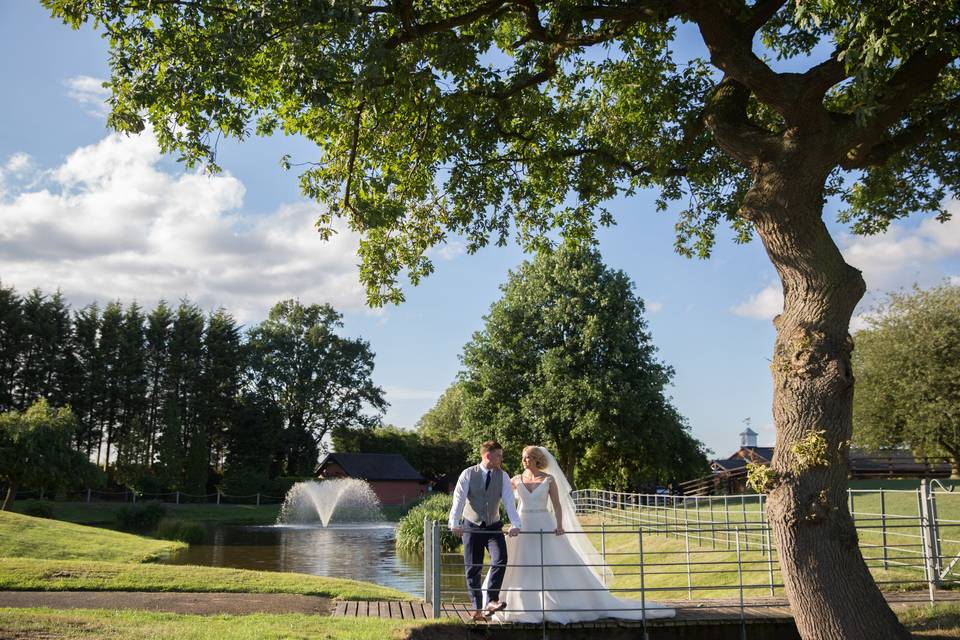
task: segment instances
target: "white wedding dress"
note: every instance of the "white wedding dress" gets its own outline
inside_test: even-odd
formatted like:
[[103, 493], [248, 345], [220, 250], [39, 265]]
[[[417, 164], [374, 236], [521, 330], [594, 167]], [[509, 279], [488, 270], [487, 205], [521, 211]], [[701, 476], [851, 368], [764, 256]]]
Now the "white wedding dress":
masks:
[[[548, 484], [554, 480], [548, 477], [531, 491], [518, 478], [515, 491], [518, 501], [521, 535], [507, 538], [508, 562], [500, 595], [507, 608], [493, 615], [497, 622], [541, 623], [545, 611], [546, 621], [560, 623], [582, 622], [604, 618], [643, 620], [641, 599], [620, 599], [606, 589], [598, 574], [604, 572], [602, 567], [591, 568], [577, 548], [584, 543], [573, 543], [570, 532], [559, 536], [555, 535], [556, 521], [550, 504]], [[646, 619], [673, 617], [676, 610], [646, 600]], [[585, 536], [572, 510], [562, 514], [565, 528], [578, 532], [572, 535]], [[541, 574], [544, 587], [541, 592]]]

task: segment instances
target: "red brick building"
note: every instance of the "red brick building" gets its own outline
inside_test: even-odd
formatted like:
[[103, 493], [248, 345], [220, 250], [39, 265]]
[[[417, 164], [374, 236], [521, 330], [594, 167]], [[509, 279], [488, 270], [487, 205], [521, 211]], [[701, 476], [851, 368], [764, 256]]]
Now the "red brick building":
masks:
[[319, 479], [340, 478], [346, 477], [366, 480], [383, 505], [397, 505], [415, 500], [426, 492], [428, 481], [416, 471], [404, 457], [398, 454], [328, 453], [320, 462], [314, 475]]

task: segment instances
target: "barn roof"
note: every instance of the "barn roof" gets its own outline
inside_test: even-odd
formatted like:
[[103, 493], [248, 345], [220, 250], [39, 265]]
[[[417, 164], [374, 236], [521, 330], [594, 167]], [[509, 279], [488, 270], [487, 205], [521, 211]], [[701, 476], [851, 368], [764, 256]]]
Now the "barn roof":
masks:
[[424, 481], [423, 476], [413, 468], [410, 464], [401, 454], [352, 453], [328, 453], [320, 462], [316, 471], [317, 476], [321, 473], [325, 466], [332, 462], [338, 464], [350, 477], [367, 480], [383, 480]]

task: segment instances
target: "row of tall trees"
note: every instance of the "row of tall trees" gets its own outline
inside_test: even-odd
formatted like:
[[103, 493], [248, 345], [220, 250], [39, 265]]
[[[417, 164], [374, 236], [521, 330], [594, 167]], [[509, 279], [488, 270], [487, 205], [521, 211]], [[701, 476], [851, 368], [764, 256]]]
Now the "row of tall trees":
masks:
[[74, 416], [73, 447], [104, 468], [111, 480], [147, 490], [178, 489], [203, 493], [224, 471], [251, 471], [268, 477], [312, 474], [324, 438], [333, 427], [373, 425], [386, 406], [382, 390], [372, 383], [373, 355], [366, 341], [340, 337], [341, 317], [332, 307], [289, 300], [274, 305], [266, 320], [246, 330], [223, 308], [206, 313], [186, 299], [173, 307], [162, 301], [149, 312], [136, 303], [112, 302], [101, 308], [96, 302], [73, 312], [60, 292], [48, 295], [37, 289], [20, 296], [13, 287], [0, 287], [0, 411], [25, 411], [39, 398], [56, 407], [70, 407]]

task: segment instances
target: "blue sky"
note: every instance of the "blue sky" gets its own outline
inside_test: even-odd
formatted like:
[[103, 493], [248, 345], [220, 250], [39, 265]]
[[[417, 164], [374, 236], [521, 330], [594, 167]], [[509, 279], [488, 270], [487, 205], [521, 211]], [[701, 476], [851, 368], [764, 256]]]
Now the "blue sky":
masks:
[[[347, 232], [325, 245], [310, 228], [317, 208], [298, 194], [296, 173], [280, 169], [280, 155], [291, 152], [295, 161], [311, 159], [314, 149], [303, 140], [281, 137], [222, 142], [218, 158], [226, 173], [211, 179], [186, 171], [171, 158], [160, 156], [151, 138], [124, 139], [106, 130], [98, 79], [107, 78], [107, 45], [89, 28], [76, 32], [51, 19], [36, 2], [0, 2], [0, 80], [7, 96], [0, 108], [0, 281], [24, 291], [37, 286], [49, 292], [60, 286], [74, 306], [116, 298], [152, 307], [158, 299], [191, 298], [207, 310], [222, 305], [247, 324], [261, 320], [270, 303], [293, 296], [307, 303], [330, 302], [345, 314], [344, 334], [366, 338], [376, 353], [375, 382], [385, 388], [390, 405], [386, 421], [411, 427], [456, 376], [462, 346], [477, 329], [510, 270], [526, 258], [517, 247], [487, 248], [470, 257], [455, 243], [436, 252], [436, 273], [408, 292], [405, 305], [374, 311], [366, 310], [356, 275], [355, 239]], [[732, 453], [747, 417], [763, 445], [774, 445], [768, 363], [775, 333], [770, 320], [779, 308], [779, 284], [760, 243], [734, 245], [729, 232], [720, 232], [713, 257], [707, 261], [688, 260], [673, 253], [674, 212], [656, 213], [651, 192], [612, 203], [618, 226], [599, 232], [599, 247], [607, 264], [628, 273], [648, 307], [648, 322], [661, 359], [677, 371], [669, 393], [697, 436], [719, 455]], [[924, 287], [949, 277], [960, 281], [960, 221], [941, 225], [918, 216], [895, 225], [883, 236], [857, 239], [833, 222], [838, 206], [829, 202], [825, 215], [848, 261], [863, 270], [870, 291], [856, 313], [863, 314], [880, 293], [919, 282]], [[681, 41], [686, 55], [698, 55], [695, 34], [685, 33]]]

